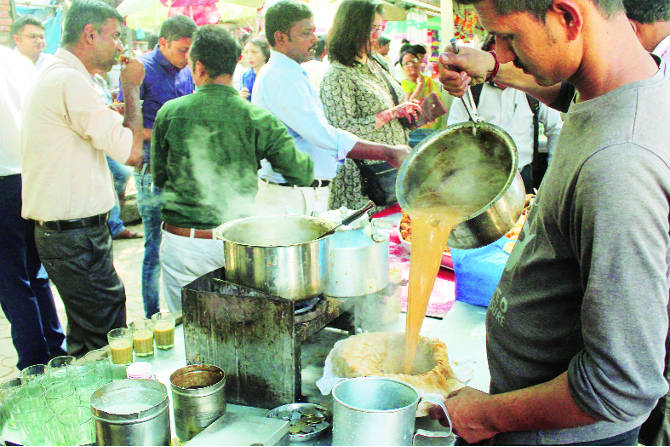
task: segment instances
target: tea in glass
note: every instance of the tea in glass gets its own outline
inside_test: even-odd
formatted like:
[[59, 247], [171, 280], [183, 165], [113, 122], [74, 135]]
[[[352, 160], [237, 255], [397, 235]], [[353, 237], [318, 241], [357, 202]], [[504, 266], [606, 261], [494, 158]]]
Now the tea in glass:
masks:
[[156, 347], [159, 349], [166, 350], [174, 347], [174, 338], [175, 318], [173, 313], [167, 312], [160, 312], [152, 315], [152, 321], [154, 322], [153, 333], [156, 343]]
[[132, 330], [128, 328], [115, 328], [108, 332], [108, 340], [112, 357], [112, 363], [119, 365], [127, 365], [133, 362], [133, 339]]
[[141, 357], [154, 355], [153, 326], [152, 320], [146, 319], [131, 322], [131, 327], [133, 331], [133, 347], [136, 355]]

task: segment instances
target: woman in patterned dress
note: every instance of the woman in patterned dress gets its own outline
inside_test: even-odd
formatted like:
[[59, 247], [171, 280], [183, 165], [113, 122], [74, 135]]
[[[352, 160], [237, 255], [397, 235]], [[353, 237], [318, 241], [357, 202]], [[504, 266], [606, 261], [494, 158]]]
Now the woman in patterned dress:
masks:
[[[405, 102], [406, 94], [390, 73], [387, 66], [380, 57], [372, 52], [372, 42], [377, 40], [382, 29], [381, 4], [375, 0], [344, 0], [338, 8], [328, 39], [328, 51], [330, 66], [321, 83], [320, 95], [326, 117], [333, 126], [349, 131], [362, 138], [376, 142], [395, 145], [408, 143], [408, 132], [396, 118], [399, 114], [415, 119], [420, 109], [416, 102]], [[360, 172], [353, 160], [347, 158], [331, 184], [329, 207], [334, 210], [343, 206], [355, 210], [365, 205], [369, 199], [362, 191]], [[376, 164], [384, 162], [364, 160], [365, 164]]]

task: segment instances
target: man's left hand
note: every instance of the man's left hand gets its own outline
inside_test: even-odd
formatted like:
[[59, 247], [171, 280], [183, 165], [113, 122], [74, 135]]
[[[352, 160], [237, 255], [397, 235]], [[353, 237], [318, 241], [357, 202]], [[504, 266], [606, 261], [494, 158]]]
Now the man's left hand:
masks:
[[387, 160], [394, 168], [399, 168], [400, 166], [408, 156], [411, 150], [409, 146], [405, 145], [399, 145], [395, 146], [389, 146], [386, 151], [387, 153]]
[[[487, 408], [490, 395], [482, 392], [470, 387], [465, 387], [451, 393], [445, 401], [454, 433], [461, 437], [468, 443], [474, 443], [491, 438], [498, 433], [491, 425], [491, 421], [486, 418], [482, 410]], [[448, 426], [448, 423], [443, 412], [440, 407], [435, 406], [429, 410], [429, 414], [432, 419], [438, 419], [442, 425]]]

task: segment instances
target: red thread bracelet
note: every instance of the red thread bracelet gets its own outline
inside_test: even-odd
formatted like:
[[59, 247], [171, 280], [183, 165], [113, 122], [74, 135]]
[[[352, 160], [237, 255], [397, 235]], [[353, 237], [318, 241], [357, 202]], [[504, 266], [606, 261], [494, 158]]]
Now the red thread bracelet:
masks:
[[495, 51], [496, 50], [490, 50], [489, 53], [493, 56], [494, 60], [494, 67], [491, 73], [486, 77], [486, 81], [489, 82], [493, 80], [497, 74], [500, 66], [497, 55]]

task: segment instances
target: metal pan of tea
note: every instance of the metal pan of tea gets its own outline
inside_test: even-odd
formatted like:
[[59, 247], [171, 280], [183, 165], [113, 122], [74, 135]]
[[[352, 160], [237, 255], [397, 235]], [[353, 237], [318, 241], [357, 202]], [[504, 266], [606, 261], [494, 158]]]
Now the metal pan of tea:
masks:
[[492, 124], [481, 121], [477, 123], [467, 122], [454, 124], [421, 142], [399, 169], [396, 184], [396, 193], [400, 206], [411, 214], [415, 210], [447, 207], [463, 215], [463, 219], [452, 231], [448, 243], [449, 247], [463, 249], [480, 247], [491, 243], [503, 236], [515, 223], [523, 210], [525, 199], [525, 188], [517, 167], [517, 149], [511, 137], [502, 129]]
[[331, 416], [327, 409], [320, 405], [309, 403], [293, 403], [280, 406], [269, 411], [266, 416], [269, 418], [273, 418], [285, 420], [290, 423], [289, 434], [289, 440], [301, 442], [310, 440], [319, 436], [328, 430], [331, 426]]

